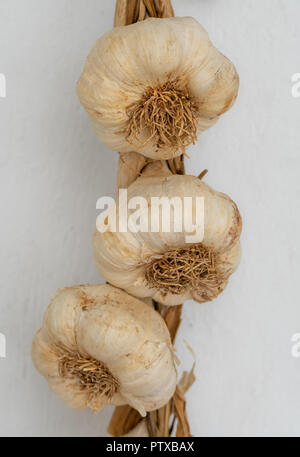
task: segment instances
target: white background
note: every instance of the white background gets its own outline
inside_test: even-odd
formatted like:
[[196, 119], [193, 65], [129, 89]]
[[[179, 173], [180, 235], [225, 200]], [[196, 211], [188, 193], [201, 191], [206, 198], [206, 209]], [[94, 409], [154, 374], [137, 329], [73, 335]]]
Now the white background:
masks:
[[[300, 2], [296, 0], [173, 0], [174, 7], [178, 16], [192, 15], [204, 25], [216, 46], [235, 63], [241, 78], [240, 94], [236, 105], [210, 130], [201, 136], [197, 145], [189, 150], [188, 172], [198, 174], [205, 168], [210, 169], [205, 181], [219, 190], [228, 193], [239, 205], [244, 221], [242, 263], [225, 292], [211, 304], [187, 303], [177, 345], [183, 368], [190, 369], [193, 360], [183, 341], [187, 340], [197, 353], [196, 383], [188, 394], [188, 411], [192, 433], [197, 436], [300, 435], [300, 360], [291, 356], [291, 336], [300, 331], [299, 246], [300, 99], [291, 96], [291, 76], [300, 71]], [[7, 338], [7, 358], [0, 360], [0, 435], [5, 436], [106, 436], [106, 428], [113, 409], [108, 407], [98, 414], [71, 411], [49, 391], [46, 382], [32, 367], [29, 346], [51, 296], [60, 286], [102, 282], [93, 264], [91, 238], [96, 216], [96, 200], [103, 195], [114, 195], [117, 155], [99, 143], [93, 133], [88, 120], [75, 95], [75, 86], [87, 54], [97, 38], [113, 25], [114, 0], [0, 0], [0, 70], [7, 78], [7, 99], [0, 99], [0, 190], [1, 194], [0, 279], [0, 330]]]

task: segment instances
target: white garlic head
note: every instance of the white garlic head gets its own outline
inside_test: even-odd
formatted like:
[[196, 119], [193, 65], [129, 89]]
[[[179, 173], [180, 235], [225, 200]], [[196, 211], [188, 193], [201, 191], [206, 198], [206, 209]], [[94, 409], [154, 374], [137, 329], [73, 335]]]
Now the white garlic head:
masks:
[[42, 328], [36, 334], [32, 347], [32, 357], [35, 367], [47, 380], [52, 391], [70, 406], [76, 409], [90, 408], [96, 412], [105, 404], [120, 405], [128, 404], [139, 411], [142, 416], [165, 405], [173, 395], [176, 387], [176, 371], [174, 363], [173, 350], [168, 329], [162, 317], [152, 308], [141, 301], [110, 285], [91, 285], [60, 289], [53, 298], [45, 314]]
[[110, 31], [98, 40], [88, 57], [84, 69], [77, 86], [77, 93], [82, 104], [89, 114], [96, 134], [105, 145], [119, 152], [137, 151], [150, 158], [157, 159], [168, 159], [181, 154], [188, 145], [195, 142], [198, 135], [214, 124], [220, 116], [232, 106], [238, 93], [239, 81], [238, 75], [233, 64], [213, 46], [206, 31], [195, 19], [189, 17], [177, 18], [151, 18], [128, 26], [118, 27]]
[[[199, 179], [193, 176], [169, 175], [167, 176], [142, 176], [129, 186], [127, 202], [131, 202], [135, 198], [142, 198], [147, 201], [147, 208], [142, 208], [140, 214], [148, 220], [148, 231], [136, 230], [130, 221], [131, 215], [136, 212], [128, 207], [128, 227], [126, 232], [120, 230], [118, 225], [112, 228], [108, 217], [106, 231], [95, 229], [93, 240], [93, 246], [96, 266], [100, 273], [108, 282], [138, 297], [150, 297], [160, 303], [171, 306], [178, 305], [189, 299], [194, 299], [199, 302], [209, 301], [217, 297], [224, 289], [230, 276], [238, 265], [240, 258], [240, 236], [242, 224], [240, 214], [236, 205], [227, 195], [215, 191]], [[184, 222], [185, 212], [176, 213], [171, 205], [170, 220], [170, 231], [163, 231], [160, 218], [160, 228], [158, 232], [151, 231], [152, 197], [180, 198], [183, 209], [185, 196], [193, 197], [191, 210], [195, 219], [196, 197], [202, 197], [204, 202], [204, 221], [203, 239], [198, 243], [187, 242], [190, 233], [186, 231]], [[117, 202], [116, 210], [118, 219], [124, 228], [124, 203]], [[174, 223], [175, 218], [182, 230], [177, 233]]]

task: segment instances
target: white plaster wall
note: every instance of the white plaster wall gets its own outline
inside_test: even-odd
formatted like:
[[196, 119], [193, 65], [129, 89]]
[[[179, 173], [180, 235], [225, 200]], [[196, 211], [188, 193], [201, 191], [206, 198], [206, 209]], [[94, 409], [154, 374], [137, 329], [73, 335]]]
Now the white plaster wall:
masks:
[[[240, 95], [235, 106], [215, 127], [203, 134], [195, 147], [191, 148], [187, 168], [190, 173], [199, 174], [205, 167], [210, 170], [205, 182], [227, 193], [238, 203], [244, 219], [242, 263], [226, 291], [211, 304], [187, 303], [177, 345], [184, 369], [191, 367], [192, 359], [182, 340], [187, 340], [197, 353], [197, 382], [188, 394], [188, 409], [193, 435], [212, 436], [300, 435], [300, 358], [291, 357], [291, 336], [300, 330], [299, 267], [300, 246], [299, 235], [300, 99], [291, 96], [291, 75], [300, 71], [299, 44], [300, 1], [296, 0], [173, 0], [177, 15], [192, 15], [205, 26], [214, 42], [237, 66], [241, 79]], [[6, 336], [7, 358], [0, 360], [0, 435], [8, 436], [105, 436], [112, 408], [106, 408], [98, 415], [70, 410], [49, 391], [45, 382], [35, 371], [30, 360], [30, 344], [50, 297], [60, 286], [101, 281], [92, 263], [91, 237], [96, 215], [95, 203], [99, 196], [114, 194], [117, 155], [100, 144], [93, 134], [87, 118], [75, 95], [75, 84], [86, 56], [96, 39], [112, 26], [114, 0], [0, 0], [0, 71], [7, 80], [7, 97], [0, 99], [0, 210], [0, 332]]]

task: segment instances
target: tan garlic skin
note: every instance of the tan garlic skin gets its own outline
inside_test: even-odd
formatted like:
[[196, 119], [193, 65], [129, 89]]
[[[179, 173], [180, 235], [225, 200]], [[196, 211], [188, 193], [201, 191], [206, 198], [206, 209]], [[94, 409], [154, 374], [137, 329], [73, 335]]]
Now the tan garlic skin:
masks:
[[233, 104], [237, 96], [239, 85], [239, 78], [233, 64], [213, 46], [206, 31], [196, 20], [190, 17], [162, 19], [153, 18], [125, 27], [118, 27], [110, 31], [98, 40], [88, 57], [82, 74], [78, 82], [77, 89], [78, 97], [89, 115], [96, 134], [101, 141], [110, 148], [120, 152], [136, 151], [150, 158], [157, 159], [168, 159], [182, 154], [182, 148], [171, 148], [167, 146], [157, 146], [157, 138], [151, 136], [148, 128], [142, 125], [141, 131], [135, 140], [129, 141], [125, 134], [129, 119], [128, 109], [140, 101], [149, 88], [154, 90], [168, 82], [181, 81], [192, 99], [199, 108], [196, 129], [198, 135], [214, 124]]
[[[154, 288], [149, 287], [146, 278], [146, 268], [153, 260], [163, 256], [165, 252], [180, 248], [191, 247], [186, 241], [187, 232], [174, 233], [173, 222], [174, 212], [172, 212], [170, 233], [161, 232], [157, 233], [150, 232], [143, 232], [133, 233], [130, 229], [125, 233], [109, 231], [102, 233], [95, 228], [93, 239], [93, 244], [96, 266], [102, 276], [112, 284], [125, 290], [132, 295], [139, 297], [150, 297], [160, 303], [171, 306], [178, 305], [189, 299], [194, 299], [200, 302], [207, 302], [205, 295], [201, 296], [201, 292], [188, 288], [183, 294], [166, 293]], [[166, 196], [170, 198], [177, 196], [183, 200], [184, 196], [197, 197], [204, 197], [204, 237], [202, 241], [203, 246], [212, 249], [218, 258], [219, 269], [228, 277], [234, 272], [240, 262], [240, 244], [239, 239], [242, 226], [242, 222], [237, 206], [227, 195], [215, 191], [199, 179], [193, 176], [172, 175], [168, 172], [164, 172], [165, 176], [151, 176], [151, 164], [149, 170], [150, 176], [143, 176], [137, 179], [128, 189], [128, 201], [132, 198], [137, 196], [146, 198], [148, 204], [150, 221], [150, 198]], [[218, 293], [225, 288], [228, 280], [224, 280]], [[192, 205], [195, 212], [195, 198]]]
[[[176, 371], [174, 363], [173, 350], [168, 330], [162, 317], [148, 305], [118, 289], [108, 285], [91, 285], [60, 289], [53, 298], [45, 314], [42, 328], [37, 333], [32, 344], [32, 359], [36, 368], [47, 380], [52, 391], [70, 406], [76, 409], [90, 408], [97, 412], [104, 404], [121, 405], [128, 404], [139, 411], [142, 416], [165, 405], [172, 396], [176, 387]], [[65, 353], [78, 354], [84, 358], [98, 361], [105, 365], [118, 387], [111, 398], [98, 392], [91, 394], [76, 376], [61, 372], [60, 361]]]
[[146, 419], [144, 419], [138, 423], [131, 431], [124, 435], [123, 434], [123, 438], [136, 437], [150, 437], [147, 425]]

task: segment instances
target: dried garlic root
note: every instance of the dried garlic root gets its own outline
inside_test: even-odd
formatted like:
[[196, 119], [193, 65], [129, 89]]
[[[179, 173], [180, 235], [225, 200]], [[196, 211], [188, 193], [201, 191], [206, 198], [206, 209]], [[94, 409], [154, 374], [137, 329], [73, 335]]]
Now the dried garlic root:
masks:
[[161, 316], [148, 305], [118, 289], [108, 285], [90, 285], [60, 289], [53, 298], [45, 314], [42, 328], [36, 334], [32, 347], [32, 359], [36, 368], [47, 380], [51, 389], [70, 406], [76, 409], [90, 408], [96, 412], [100, 410], [104, 404], [121, 405], [128, 404], [139, 411], [140, 415], [145, 416], [147, 411], [158, 409], [167, 403], [175, 391], [177, 375], [173, 355], [173, 349], [167, 327]]

